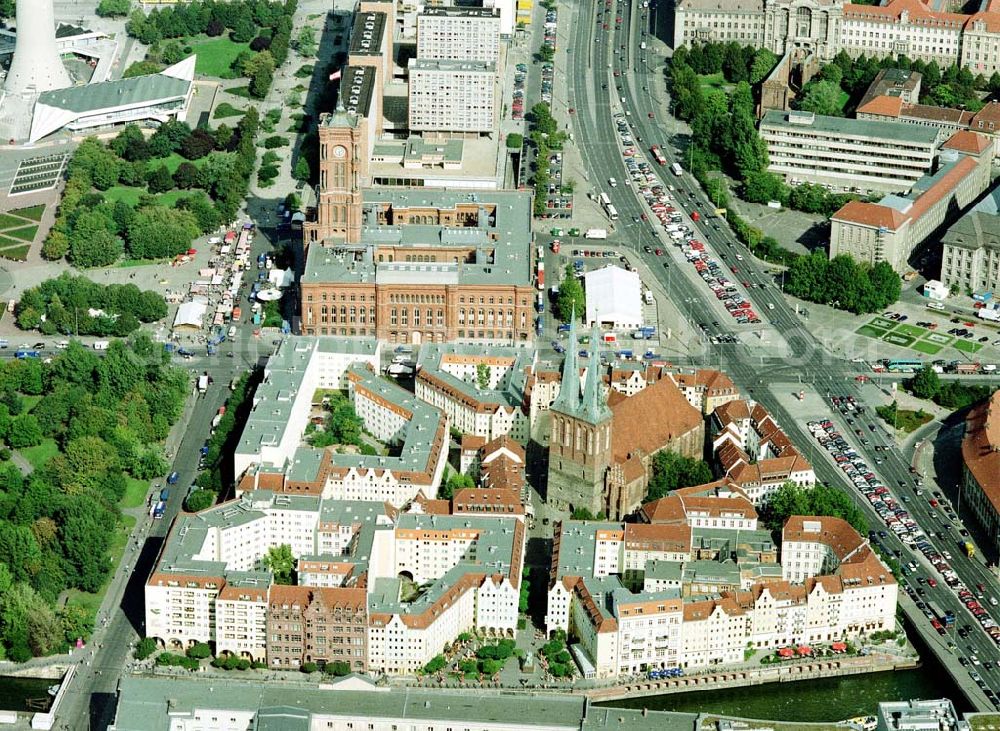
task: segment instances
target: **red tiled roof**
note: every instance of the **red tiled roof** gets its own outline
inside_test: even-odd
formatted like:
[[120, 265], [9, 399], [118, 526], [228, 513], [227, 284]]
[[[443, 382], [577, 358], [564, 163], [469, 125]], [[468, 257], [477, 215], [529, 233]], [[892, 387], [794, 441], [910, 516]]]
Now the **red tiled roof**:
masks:
[[987, 150], [992, 143], [988, 138], [975, 132], [967, 130], [960, 130], [950, 137], [942, 146], [944, 149], [951, 149], [970, 154], [978, 155]]
[[904, 106], [902, 98], [898, 96], [881, 95], [874, 98], [870, 101], [857, 109], [857, 114], [870, 114], [898, 118]]
[[614, 461], [624, 462], [631, 453], [639, 451], [651, 455], [660, 450], [671, 441], [680, 437], [703, 425], [701, 412], [694, 409], [671, 379], [663, 379], [622, 401], [608, 399], [613, 412], [612, 435]]
[[857, 200], [848, 202], [832, 216], [832, 220], [840, 221], [874, 227], [884, 227], [891, 230], [895, 230], [907, 220], [906, 216], [898, 211], [889, 207]]
[[962, 455], [966, 467], [996, 512], [1000, 513], [1000, 389], [986, 401], [974, 407], [969, 413], [966, 420], [966, 432], [962, 444]]

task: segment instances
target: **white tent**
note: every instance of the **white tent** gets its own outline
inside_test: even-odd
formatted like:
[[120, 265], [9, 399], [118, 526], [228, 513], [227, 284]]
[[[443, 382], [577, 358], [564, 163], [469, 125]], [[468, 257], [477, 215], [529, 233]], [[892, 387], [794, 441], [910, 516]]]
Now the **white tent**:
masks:
[[207, 311], [207, 306], [204, 302], [196, 301], [192, 301], [181, 304], [177, 311], [173, 325], [174, 329], [191, 329], [200, 330], [202, 327], [203, 319]]
[[586, 325], [591, 326], [595, 324], [620, 330], [631, 330], [641, 327], [643, 323], [641, 284], [639, 275], [616, 266], [608, 266], [585, 274], [586, 309]]

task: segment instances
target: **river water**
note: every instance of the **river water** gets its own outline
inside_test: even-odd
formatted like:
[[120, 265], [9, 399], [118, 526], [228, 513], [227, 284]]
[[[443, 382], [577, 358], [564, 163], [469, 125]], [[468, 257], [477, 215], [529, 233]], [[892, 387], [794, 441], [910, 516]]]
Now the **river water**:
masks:
[[803, 722], [829, 722], [874, 713], [879, 701], [951, 697], [960, 711], [972, 710], [967, 701], [941, 666], [932, 658], [919, 669], [834, 678], [770, 684], [750, 687], [663, 695], [609, 702], [602, 705], [693, 713], [711, 713], [748, 718]]
[[51, 679], [22, 677], [0, 676], [0, 710], [24, 711], [40, 709], [29, 709], [27, 703], [28, 699], [49, 700], [47, 689], [57, 681]]

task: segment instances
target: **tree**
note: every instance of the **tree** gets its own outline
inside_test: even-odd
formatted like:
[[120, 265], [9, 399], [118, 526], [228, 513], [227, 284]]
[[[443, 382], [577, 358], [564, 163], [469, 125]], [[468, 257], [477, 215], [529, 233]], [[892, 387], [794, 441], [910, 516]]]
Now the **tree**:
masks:
[[195, 217], [189, 210], [165, 208], [161, 206], [149, 206], [138, 211], [128, 231], [128, 247], [130, 255], [135, 258], [146, 259], [154, 259], [171, 257], [184, 253], [190, 246], [192, 240], [198, 236], [201, 230]]
[[147, 184], [149, 192], [154, 195], [166, 192], [173, 189], [175, 185], [173, 177], [165, 165], [160, 165], [149, 173], [147, 177]]
[[754, 59], [750, 70], [748, 79], [751, 85], [755, 86], [767, 78], [777, 63], [778, 59], [774, 53], [767, 49], [758, 49], [755, 53]]
[[149, 637], [143, 637], [137, 644], [134, 652], [134, 656], [136, 659], [141, 661], [146, 659], [156, 652], [158, 648], [155, 640]]
[[200, 159], [212, 152], [215, 146], [215, 139], [209, 131], [199, 128], [192, 131], [179, 145], [179, 150], [182, 155], [189, 160], [195, 160]]
[[216, 229], [221, 225], [222, 221], [218, 211], [204, 191], [198, 191], [192, 194], [179, 199], [175, 205], [178, 210], [189, 211], [195, 218], [202, 233], [208, 233]]
[[930, 365], [925, 365], [906, 385], [915, 396], [926, 399], [933, 399], [938, 396], [941, 390], [941, 381], [938, 375]]
[[262, 100], [266, 95], [273, 80], [273, 74], [276, 67], [275, 59], [270, 51], [262, 51], [243, 64], [243, 74], [250, 79], [249, 90], [252, 97]]
[[522, 134], [513, 132], [507, 134], [506, 141], [506, 148], [513, 150], [521, 150], [523, 146], [524, 138]]
[[788, 189], [781, 177], [773, 173], [765, 171], [758, 171], [750, 174], [743, 180], [743, 198], [749, 202], [764, 203], [774, 200], [784, 202], [788, 201]]
[[95, 188], [99, 190], [105, 190], [113, 186], [118, 182], [120, 161], [116, 155], [95, 138], [89, 137], [79, 145], [69, 164], [69, 172], [71, 176], [75, 173], [81, 173], [87, 176]]
[[670, 81], [674, 115], [680, 119], [690, 121], [703, 106], [703, 94], [700, 81], [694, 70], [685, 64], [678, 65], [675, 61], [671, 66]]
[[316, 55], [317, 49], [316, 35], [314, 29], [310, 26], [305, 26], [300, 31], [296, 39], [296, 50], [303, 56], [310, 57]]
[[492, 371], [491, 367], [487, 364], [483, 363], [478, 363], [476, 369], [477, 385], [480, 390], [485, 390], [489, 388], [491, 379]]
[[131, 63], [123, 74], [123, 78], [130, 78], [157, 74], [164, 69], [163, 64], [148, 60], [142, 60]]
[[[570, 263], [566, 269], [565, 275], [559, 286], [559, 291], [554, 304], [554, 312], [561, 321], [569, 322], [575, 316], [582, 319], [586, 311], [586, 296], [580, 281], [576, 278], [574, 268]], [[568, 347], [576, 347], [576, 343], [571, 343]]]
[[675, 489], [708, 483], [712, 480], [711, 468], [703, 461], [686, 457], [670, 451], [660, 451], [653, 456], [650, 477], [647, 490], [646, 501], [659, 499]]
[[326, 664], [323, 669], [324, 673], [334, 676], [339, 677], [345, 676], [351, 673], [350, 663], [343, 661], [333, 661]]
[[186, 123], [174, 120], [169, 120], [159, 126], [148, 141], [151, 153], [157, 157], [165, 157], [176, 151], [180, 150], [181, 146], [193, 132]]
[[305, 156], [300, 154], [293, 170], [293, 176], [297, 181], [306, 182], [310, 179], [311, 173], [309, 162]]
[[200, 489], [191, 493], [187, 498], [185, 502], [185, 509], [189, 512], [195, 513], [206, 509], [214, 505], [216, 498], [216, 493], [210, 490]]
[[134, 124], [129, 124], [109, 143], [109, 147], [120, 157], [127, 161], [132, 162], [139, 160], [147, 160], [151, 155], [147, 141], [138, 126]]
[[118, 260], [121, 256], [124, 248], [121, 240], [105, 227], [94, 224], [88, 222], [86, 226], [82, 225], [86, 217], [99, 216], [99, 214], [84, 213], [79, 219], [70, 240], [69, 260], [76, 266], [83, 268], [87, 268], [107, 266]]
[[207, 643], [199, 642], [188, 648], [185, 653], [187, 657], [197, 660], [207, 659], [207, 658], [211, 657], [211, 648]]
[[198, 185], [200, 180], [200, 171], [197, 166], [192, 163], [185, 161], [179, 165], [172, 176], [173, 184], [178, 188], [184, 190], [189, 189]]
[[96, 10], [97, 15], [101, 17], [126, 17], [131, 10], [132, 0], [100, 0]]
[[448, 665], [447, 661], [443, 655], [436, 655], [424, 666], [423, 671], [426, 674], [434, 674], [444, 669]]
[[470, 475], [455, 472], [450, 474], [447, 479], [440, 486], [438, 492], [438, 498], [450, 500], [458, 490], [475, 487], [475, 483]]
[[67, 255], [70, 244], [69, 240], [65, 233], [55, 229], [51, 229], [43, 245], [41, 251], [43, 258], [52, 261], [60, 259]]
[[295, 558], [292, 553], [290, 545], [286, 544], [270, 547], [262, 560], [264, 567], [271, 571], [277, 584], [290, 585], [294, 583]]
[[797, 101], [797, 108], [804, 111], [809, 111], [819, 115], [834, 116], [843, 116], [843, 110], [841, 102], [842, 91], [839, 85], [831, 81], [821, 80], [808, 84], [804, 94]]

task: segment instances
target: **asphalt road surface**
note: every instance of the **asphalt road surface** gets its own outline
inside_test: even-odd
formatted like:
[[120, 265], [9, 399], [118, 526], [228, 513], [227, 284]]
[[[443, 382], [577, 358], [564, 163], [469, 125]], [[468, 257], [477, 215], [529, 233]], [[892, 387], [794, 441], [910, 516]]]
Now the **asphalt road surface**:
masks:
[[[714, 218], [688, 224], [717, 256], [727, 252], [730, 265], [736, 253], [743, 257], [737, 279], [755, 285], [747, 290], [758, 314], [766, 321], [757, 330], [735, 325], [727, 314], [720, 315], [714, 296], [702, 282], [678, 270], [685, 264], [655, 254], [655, 248], [672, 248], [651, 229], [655, 219], [631, 184], [606, 185], [608, 176], [628, 182], [612, 114], [626, 112], [638, 152], [658, 171], [665, 185], [674, 185], [675, 208], [700, 211], [703, 217], [715, 209], [688, 172], [677, 177], [656, 163], [647, 149], [658, 143], [670, 162], [684, 162], [672, 133], [675, 127], [666, 110], [656, 104], [650, 89], [662, 83], [661, 60], [640, 49], [649, 11], [615, 2], [607, 9], [603, 0], [589, 0], [578, 7], [573, 21], [568, 83], [577, 141], [594, 185], [608, 194], [621, 215], [615, 237], [632, 256], [642, 257], [689, 319], [709, 334], [737, 333], [744, 343], [718, 345], [707, 343], [707, 355], [697, 363], [724, 369], [746, 395], [764, 404], [813, 463], [818, 479], [848, 491], [862, 508], [875, 531], [884, 527], [876, 513], [815, 443], [801, 419], [795, 419], [765, 384], [784, 381], [806, 383], [821, 395], [858, 394], [855, 378], [864, 368], [835, 356], [776, 290], [772, 275], [733, 235], [728, 226]], [[907, 507], [939, 551], [952, 553], [951, 566], [971, 591], [980, 582], [989, 584], [987, 595], [997, 593], [996, 580], [979, 560], [970, 560], [959, 552], [951, 531], [940, 533], [938, 512], [927, 503], [927, 493], [940, 489], [928, 481], [922, 497], [916, 497], [909, 456], [894, 447], [877, 455], [885, 461], [874, 470], [898, 497], [908, 496]], [[952, 591], [941, 580], [936, 588], [924, 587], [925, 598], [955, 612], [956, 626], [972, 625], [967, 640], [954, 637], [960, 657], [977, 653], [980, 660], [997, 660], [1000, 652]], [[907, 548], [891, 535], [884, 542], [887, 549], [898, 551], [903, 564], [914, 559], [921, 569], [907, 580], [936, 575], [919, 552]], [[753, 347], [754, 332], [775, 332], [788, 346], [780, 358]], [[874, 444], [862, 446], [845, 424], [841, 430], [873, 466], [875, 462]], [[1000, 669], [978, 669], [990, 689], [1000, 691]], [[989, 708], [969, 678], [958, 678], [978, 707]], [[915, 611], [910, 620], [923, 627], [929, 620]], [[1000, 621], [1000, 610], [985, 603], [991, 615]], [[650, 222], [633, 222], [645, 213]]]

